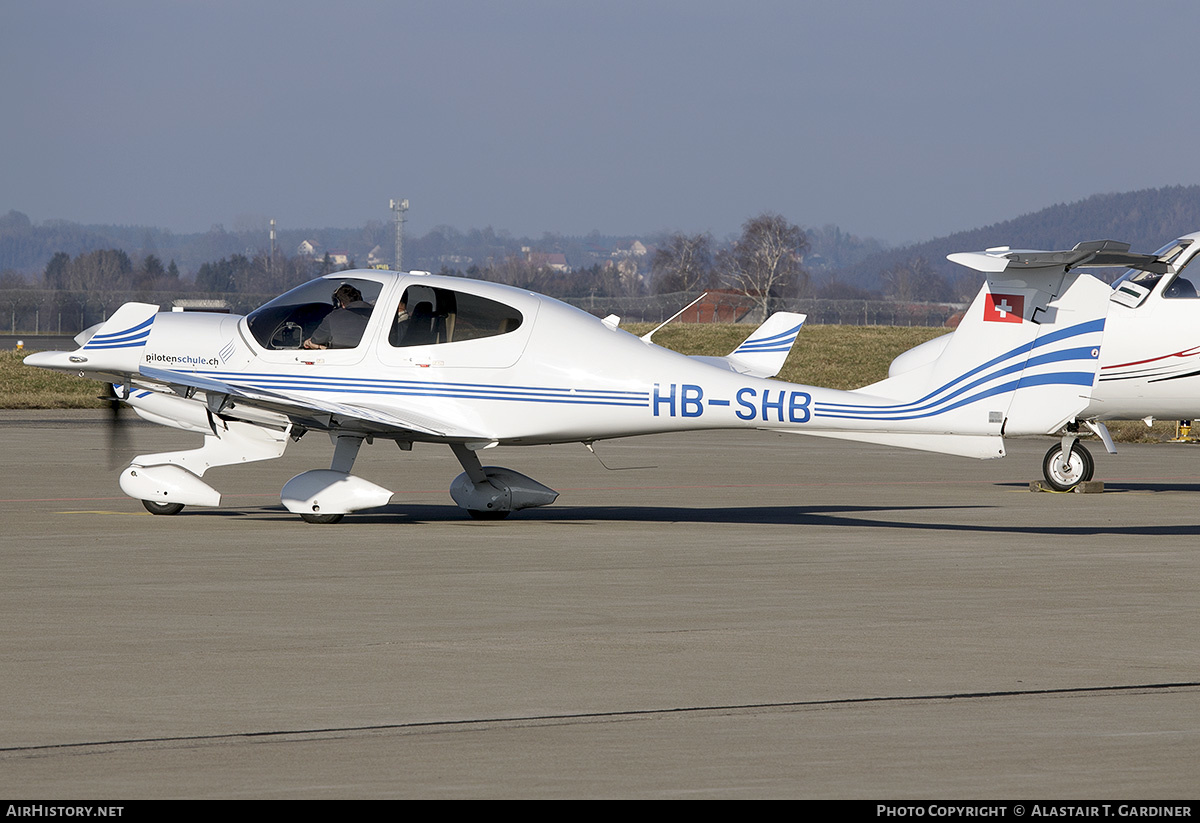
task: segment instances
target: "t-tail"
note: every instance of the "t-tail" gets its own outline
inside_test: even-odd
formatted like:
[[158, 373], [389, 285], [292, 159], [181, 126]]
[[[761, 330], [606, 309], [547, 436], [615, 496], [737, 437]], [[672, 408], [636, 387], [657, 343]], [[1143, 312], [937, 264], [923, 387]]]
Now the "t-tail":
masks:
[[788, 312], [776, 312], [751, 333], [749, 337], [728, 355], [722, 357], [692, 356], [697, 360], [737, 373], [760, 378], [774, 377], [782, 368], [802, 328], [807, 315]]
[[109, 319], [80, 333], [75, 339], [81, 348], [73, 352], [40, 352], [29, 355], [23, 361], [28, 365], [63, 371], [78, 372], [94, 379], [123, 380], [125, 375], [137, 374], [159, 307], [155, 305], [132, 302], [119, 307]]

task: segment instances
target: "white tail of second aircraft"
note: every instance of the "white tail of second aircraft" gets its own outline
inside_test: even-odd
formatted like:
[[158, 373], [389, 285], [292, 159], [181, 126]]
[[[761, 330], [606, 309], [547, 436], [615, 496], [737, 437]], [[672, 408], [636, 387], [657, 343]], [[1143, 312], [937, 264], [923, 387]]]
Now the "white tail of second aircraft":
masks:
[[1054, 278], [1003, 279], [994, 275], [984, 284], [954, 334], [930, 342], [942, 344], [937, 357], [871, 385], [859, 390], [864, 393], [894, 398], [914, 398], [895, 407], [896, 413], [931, 414], [991, 398], [1003, 424], [1002, 434], [1051, 434], [1086, 407], [1098, 372], [1100, 348], [1111, 288], [1088, 275], [1064, 277], [1060, 270]]
[[1003, 457], [1003, 435], [1053, 434], [1087, 406], [1098, 373], [1105, 318], [1112, 289], [1092, 276], [1071, 273], [1060, 265], [992, 271], [955, 332], [920, 346], [897, 359], [887, 379], [849, 393], [862, 397], [862, 402], [815, 403], [814, 417], [861, 425], [864, 429], [851, 433], [810, 433], [976, 457]]

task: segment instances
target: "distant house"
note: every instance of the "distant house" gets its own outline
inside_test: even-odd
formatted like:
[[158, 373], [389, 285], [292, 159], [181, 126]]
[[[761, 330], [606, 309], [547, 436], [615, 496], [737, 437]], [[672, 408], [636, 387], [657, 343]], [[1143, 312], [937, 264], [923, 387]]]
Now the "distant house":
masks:
[[630, 263], [636, 265], [639, 271], [647, 271], [652, 261], [651, 250], [644, 244], [636, 240], [626, 249], [618, 248], [611, 253], [611, 259], [619, 261], [618, 265]]
[[348, 250], [330, 250], [326, 253], [332, 266], [347, 267], [350, 265], [350, 258]]
[[532, 251], [529, 247], [522, 247], [522, 251], [525, 253], [527, 262], [535, 266], [547, 268], [559, 273], [569, 273], [571, 269], [564, 254], [560, 253], [544, 253]]
[[369, 268], [386, 268], [392, 261], [384, 258], [381, 246], [377, 245], [368, 253], [367, 261]]
[[641, 290], [646, 280], [640, 273], [637, 259], [631, 257], [620, 260], [616, 265], [620, 282], [623, 288], [627, 294], [636, 294]]
[[560, 273], [566, 273], [570, 271], [565, 255], [561, 253], [553, 253], [544, 255], [544, 261], [540, 264]]
[[297, 249], [297, 255], [305, 257], [317, 257], [319, 245], [314, 241], [306, 240], [301, 242]]
[[646, 246], [639, 241], [634, 240], [628, 249], [618, 249], [612, 252], [612, 257], [620, 259], [625, 258], [643, 258], [648, 254], [648, 250]]

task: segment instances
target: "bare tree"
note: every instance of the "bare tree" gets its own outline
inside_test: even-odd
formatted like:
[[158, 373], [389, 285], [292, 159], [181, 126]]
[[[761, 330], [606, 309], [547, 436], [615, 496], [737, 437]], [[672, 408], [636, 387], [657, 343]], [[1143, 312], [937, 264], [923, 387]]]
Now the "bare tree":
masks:
[[617, 263], [617, 270], [621, 292], [629, 296], [636, 296], [644, 292], [644, 285], [637, 261], [632, 258], [626, 258]]
[[499, 264], [489, 265], [483, 272], [484, 279], [534, 291], [546, 291], [548, 283], [554, 279], [555, 273], [548, 266], [540, 265], [527, 254], [520, 255], [507, 255]]
[[937, 302], [949, 300], [952, 295], [952, 291], [944, 278], [936, 273], [924, 257], [916, 256], [899, 263], [882, 273], [882, 278], [887, 285], [887, 293], [890, 298], [905, 302]]
[[809, 246], [803, 230], [777, 214], [765, 213], [747, 221], [743, 226], [742, 235], [731, 249], [722, 251], [718, 256], [718, 268], [722, 278], [729, 286], [745, 293], [753, 300], [762, 320], [772, 311], [780, 299], [797, 295], [808, 285], [809, 275], [802, 267], [803, 255]]
[[655, 293], [689, 292], [708, 287], [713, 274], [712, 237], [707, 233], [692, 235], [674, 233], [663, 246], [656, 249], [651, 268]]

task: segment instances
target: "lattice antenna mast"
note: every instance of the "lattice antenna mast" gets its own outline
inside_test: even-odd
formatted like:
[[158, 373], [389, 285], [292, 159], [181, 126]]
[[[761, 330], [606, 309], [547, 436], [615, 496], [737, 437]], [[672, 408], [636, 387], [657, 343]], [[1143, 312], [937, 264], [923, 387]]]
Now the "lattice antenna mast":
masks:
[[395, 233], [395, 270], [399, 272], [404, 271], [403, 266], [403, 227], [406, 219], [405, 214], [410, 206], [407, 199], [403, 200], [391, 199], [390, 206], [394, 213]]

